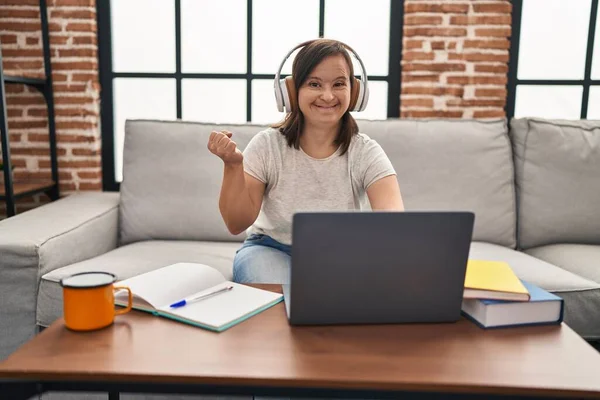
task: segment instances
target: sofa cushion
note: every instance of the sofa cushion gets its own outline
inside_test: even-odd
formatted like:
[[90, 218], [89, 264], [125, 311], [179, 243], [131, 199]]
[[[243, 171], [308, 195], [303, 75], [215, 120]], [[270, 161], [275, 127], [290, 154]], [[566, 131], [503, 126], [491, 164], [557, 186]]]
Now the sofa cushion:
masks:
[[223, 172], [223, 162], [208, 150], [207, 145], [211, 130], [228, 130], [234, 133], [233, 138], [241, 150], [245, 147], [253, 135], [267, 127], [256, 125], [222, 125], [175, 121], [127, 120], [125, 128], [123, 163], [123, 181], [120, 187], [120, 243], [125, 244], [143, 240], [161, 239], [176, 240], [241, 241], [246, 235], [233, 236], [229, 233], [222, 219], [218, 205]]
[[600, 283], [600, 245], [570, 244], [557, 244], [544, 246], [528, 249], [526, 253], [553, 264], [573, 273], [595, 282]]
[[488, 243], [474, 242], [470, 247], [469, 259], [483, 259], [504, 261], [508, 263], [519, 278], [528, 281], [556, 294], [564, 299], [565, 305], [564, 321], [580, 335], [589, 340], [600, 339], [600, 319], [597, 311], [600, 307], [600, 284], [596, 282], [524, 253], [500, 246]]
[[600, 192], [600, 121], [571, 121], [528, 118], [529, 119], [512, 119], [510, 133], [514, 148], [518, 202], [518, 239], [520, 248], [529, 248], [548, 244], [565, 243], [579, 243], [600, 244]]
[[366, 121], [358, 120], [360, 130], [378, 142], [387, 154], [396, 170], [406, 210], [467, 210], [476, 213], [473, 239], [511, 247], [516, 246], [516, 212], [512, 153], [505, 121], [437, 120], [404, 120]]
[[232, 279], [233, 259], [240, 243], [220, 242], [164, 241], [143, 241], [121, 247], [91, 259], [79, 262], [53, 271], [42, 276], [37, 297], [37, 304], [36, 323], [41, 326], [49, 326], [53, 321], [62, 316], [62, 289], [59, 282], [62, 278], [76, 273], [90, 271], [103, 271], [115, 274], [120, 281], [167, 265], [179, 262], [193, 262], [202, 263], [213, 267], [220, 271], [228, 281]]

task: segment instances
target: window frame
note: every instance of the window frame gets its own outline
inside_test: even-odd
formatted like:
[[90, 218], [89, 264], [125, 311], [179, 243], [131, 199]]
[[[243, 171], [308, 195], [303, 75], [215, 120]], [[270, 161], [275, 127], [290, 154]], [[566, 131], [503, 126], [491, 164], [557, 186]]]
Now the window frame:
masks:
[[[119, 191], [120, 182], [116, 182], [114, 142], [115, 144], [113, 82], [114, 78], [164, 78], [175, 79], [176, 85], [176, 119], [182, 119], [182, 79], [246, 79], [246, 122], [251, 121], [252, 109], [252, 80], [257, 79], [274, 79], [275, 74], [252, 74], [252, 6], [253, 0], [247, 0], [247, 73], [182, 73], [181, 68], [182, 61], [181, 42], [181, 0], [174, 0], [175, 12], [175, 46], [176, 68], [175, 73], [149, 73], [123, 72], [117, 73], [113, 71], [110, 0], [96, 2], [97, 16], [97, 23], [99, 80], [102, 89], [100, 97], [101, 103], [102, 170], [103, 186], [103, 191]], [[400, 112], [401, 72], [402, 38], [404, 13], [404, 0], [390, 0], [390, 26], [388, 72], [387, 76], [378, 75], [368, 76], [369, 81], [384, 81], [388, 83], [388, 95], [387, 118], [398, 118]], [[325, 20], [325, 0], [320, 0], [319, 11], [319, 37], [323, 37]]]
[[597, 25], [598, 6], [599, 0], [591, 0], [590, 19], [588, 29], [588, 36], [584, 74], [584, 79], [578, 80], [518, 79], [518, 72], [520, 37], [522, 18], [523, 0], [512, 0], [513, 9], [512, 14], [509, 67], [507, 85], [507, 91], [508, 95], [505, 110], [508, 121], [514, 117], [516, 101], [516, 93], [518, 85], [538, 85], [543, 86], [547, 85], [568, 86], [582, 86], [583, 88], [580, 119], [587, 119], [589, 96], [591, 86], [600, 85], [600, 80], [595, 80], [591, 79], [591, 73], [593, 56], [595, 33]]

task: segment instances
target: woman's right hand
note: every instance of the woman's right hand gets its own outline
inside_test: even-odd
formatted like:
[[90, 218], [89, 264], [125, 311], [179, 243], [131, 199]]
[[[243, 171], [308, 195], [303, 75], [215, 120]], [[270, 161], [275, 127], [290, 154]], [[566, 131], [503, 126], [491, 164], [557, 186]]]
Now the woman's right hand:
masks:
[[222, 159], [224, 163], [232, 165], [237, 164], [241, 164], [243, 161], [243, 154], [237, 147], [236, 143], [231, 138], [233, 133], [226, 131], [212, 131], [209, 138], [208, 147], [209, 151]]

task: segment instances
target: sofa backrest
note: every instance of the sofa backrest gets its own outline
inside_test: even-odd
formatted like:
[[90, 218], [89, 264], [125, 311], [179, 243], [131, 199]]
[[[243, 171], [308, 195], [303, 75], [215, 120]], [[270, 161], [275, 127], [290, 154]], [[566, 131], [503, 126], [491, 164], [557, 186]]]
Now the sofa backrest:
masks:
[[514, 248], [516, 244], [516, 211], [512, 154], [505, 120], [486, 121], [474, 120], [416, 120], [396, 119], [384, 121], [358, 121], [361, 131], [377, 141], [387, 154], [396, 170], [406, 210], [467, 210], [476, 213], [473, 240], [489, 242]]
[[600, 244], [600, 121], [587, 121], [548, 120], [533, 118], [525, 118], [511, 120], [510, 134], [514, 149], [516, 176], [518, 212], [518, 246], [524, 249], [554, 243], [585, 243]]
[[153, 239], [239, 241], [245, 239], [245, 234], [234, 236], [229, 233], [219, 211], [218, 203], [223, 171], [223, 162], [209, 151], [207, 146], [210, 133], [214, 130], [228, 130], [234, 133], [233, 138], [241, 149], [245, 148], [252, 136], [267, 127], [256, 125], [223, 125], [173, 121], [127, 120], [126, 124], [123, 157], [123, 181], [120, 188], [120, 244]]
[[[474, 239], [512, 247], [516, 245], [514, 177], [511, 151], [505, 121], [423, 120], [405, 120], [392, 119], [385, 121], [358, 120], [360, 130], [379, 142], [395, 167], [407, 210], [468, 210], [476, 213]], [[241, 241], [245, 234], [233, 236], [227, 230], [219, 212], [218, 203], [223, 171], [222, 161], [207, 150], [208, 138], [212, 130], [228, 130], [233, 132], [236, 143], [243, 150], [253, 135], [267, 127], [262, 125], [222, 125], [175, 121], [134, 120], [126, 122], [120, 210], [120, 243], [124, 244], [142, 240], [160, 239]]]

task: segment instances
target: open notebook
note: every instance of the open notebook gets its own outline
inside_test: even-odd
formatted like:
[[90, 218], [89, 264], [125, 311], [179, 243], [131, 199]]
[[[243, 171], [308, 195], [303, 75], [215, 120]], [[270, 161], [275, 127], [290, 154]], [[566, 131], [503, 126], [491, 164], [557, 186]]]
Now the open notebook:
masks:
[[[118, 285], [128, 286], [133, 294], [133, 308], [210, 330], [220, 332], [282, 301], [284, 297], [280, 294], [235, 283], [229, 281], [217, 270], [204, 264], [192, 263], [179, 263], [170, 265], [118, 282]], [[232, 285], [232, 289], [198, 301], [189, 303], [182, 307], [172, 308], [171, 305], [185, 299], [189, 299], [224, 288]], [[115, 305], [127, 306], [127, 291], [122, 290], [115, 293]]]

